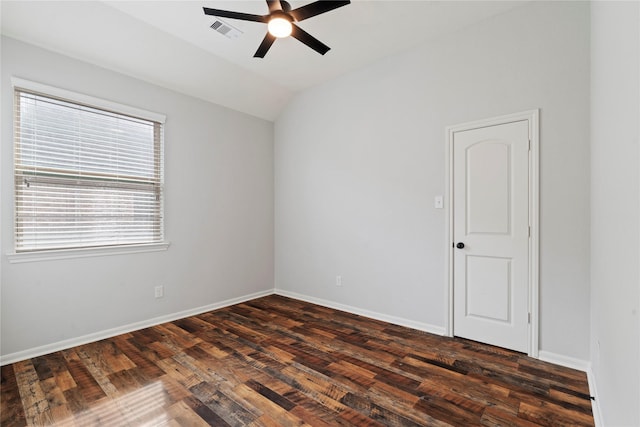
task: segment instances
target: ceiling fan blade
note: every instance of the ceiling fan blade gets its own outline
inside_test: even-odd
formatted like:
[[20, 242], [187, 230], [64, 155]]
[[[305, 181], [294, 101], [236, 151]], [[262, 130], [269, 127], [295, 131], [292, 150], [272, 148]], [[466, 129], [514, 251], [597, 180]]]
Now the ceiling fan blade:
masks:
[[291, 11], [290, 13], [296, 21], [300, 21], [335, 9], [350, 4], [350, 1], [315, 1], [315, 2], [302, 6]]
[[330, 50], [330, 48], [294, 24], [292, 26], [292, 36], [319, 53], [323, 55]]
[[275, 11], [279, 11], [283, 10], [280, 0], [266, 0], [267, 3], [269, 8], [269, 12], [272, 13]]
[[254, 57], [263, 58], [266, 54], [274, 42], [276, 38], [276, 37], [267, 32], [262, 42], [258, 48], [254, 55]]
[[247, 21], [261, 22], [266, 23], [268, 22], [268, 16], [249, 14], [238, 12], [228, 11], [203, 7], [205, 15], [209, 15], [219, 17], [235, 19]]

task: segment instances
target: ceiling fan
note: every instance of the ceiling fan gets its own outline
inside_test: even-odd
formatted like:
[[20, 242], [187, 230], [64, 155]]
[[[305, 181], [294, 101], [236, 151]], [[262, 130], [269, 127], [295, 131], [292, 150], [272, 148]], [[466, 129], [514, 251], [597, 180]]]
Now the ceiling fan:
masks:
[[295, 23], [349, 4], [351, 1], [317, 1], [292, 10], [290, 4], [284, 0], [266, 0], [269, 10], [269, 15], [259, 15], [215, 9], [204, 7], [203, 11], [207, 15], [248, 21], [268, 23], [268, 31], [253, 57], [265, 58], [264, 57], [276, 39], [291, 36], [295, 38], [322, 55], [326, 53], [330, 48], [300, 28]]

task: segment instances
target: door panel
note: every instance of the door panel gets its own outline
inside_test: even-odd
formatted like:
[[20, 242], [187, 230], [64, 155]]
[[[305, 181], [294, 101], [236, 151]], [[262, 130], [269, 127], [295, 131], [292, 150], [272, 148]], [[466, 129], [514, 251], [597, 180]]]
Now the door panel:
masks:
[[509, 184], [510, 180], [509, 160], [510, 156], [509, 150], [510, 146], [503, 142], [486, 142], [472, 145], [466, 149], [467, 166], [467, 199], [466, 203], [467, 213], [467, 234], [478, 233], [508, 234], [510, 230]]
[[529, 241], [528, 194], [529, 136], [528, 121], [524, 120], [510, 123], [456, 132], [453, 138], [453, 227], [454, 243], [464, 243], [464, 248], [454, 248], [454, 335], [525, 352], [528, 346], [528, 313]]
[[476, 256], [467, 256], [466, 261], [466, 281], [465, 285], [466, 307], [466, 316], [503, 322], [510, 322], [511, 303], [510, 299], [512, 282], [511, 273], [511, 259], [503, 258]]

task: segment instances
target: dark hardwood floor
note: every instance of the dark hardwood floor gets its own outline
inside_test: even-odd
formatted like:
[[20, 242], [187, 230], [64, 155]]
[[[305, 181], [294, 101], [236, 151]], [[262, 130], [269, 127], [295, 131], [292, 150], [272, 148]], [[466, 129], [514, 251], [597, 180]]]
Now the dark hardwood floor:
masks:
[[95, 426], [228, 426], [329, 426], [344, 425], [367, 426], [521, 426], [594, 425], [585, 373], [530, 359], [525, 355], [461, 339], [445, 338], [274, 295], [234, 306], [1, 367], [1, 422], [2, 427], [30, 425]]

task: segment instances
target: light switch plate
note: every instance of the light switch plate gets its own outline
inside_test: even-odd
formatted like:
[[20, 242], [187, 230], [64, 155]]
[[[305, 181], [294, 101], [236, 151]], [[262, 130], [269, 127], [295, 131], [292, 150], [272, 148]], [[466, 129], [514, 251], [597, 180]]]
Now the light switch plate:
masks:
[[443, 196], [439, 195], [434, 197], [434, 207], [437, 209], [443, 209]]

